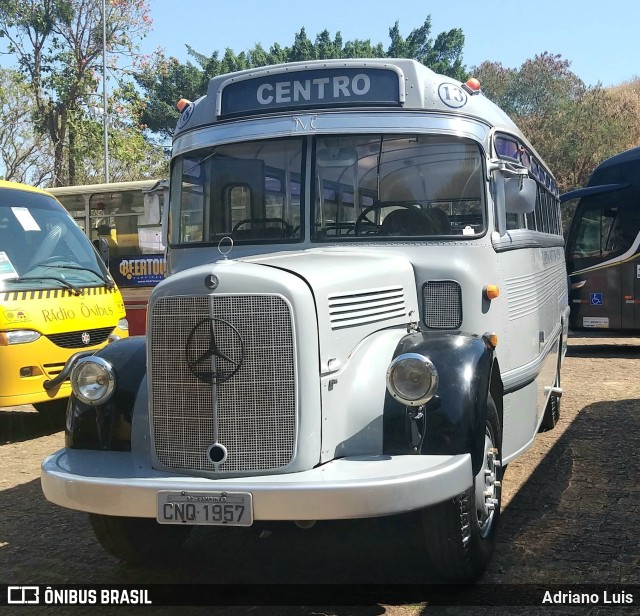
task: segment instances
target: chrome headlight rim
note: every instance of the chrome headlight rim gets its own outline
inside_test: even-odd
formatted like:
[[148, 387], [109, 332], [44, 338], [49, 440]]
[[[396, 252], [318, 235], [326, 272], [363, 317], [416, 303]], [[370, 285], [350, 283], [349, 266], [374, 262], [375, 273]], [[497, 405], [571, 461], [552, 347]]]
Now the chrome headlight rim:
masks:
[[[387, 371], [386, 379], [387, 383], [387, 389], [393, 398], [407, 406], [421, 406], [430, 400], [435, 394], [438, 387], [439, 379], [437, 369], [430, 359], [418, 353], [404, 353], [395, 358], [391, 363]], [[421, 394], [421, 395], [415, 398], [410, 398], [403, 394], [398, 388], [394, 379], [400, 365], [408, 360], [417, 361], [420, 368], [423, 372], [425, 378], [428, 378], [428, 385]]]
[[[70, 380], [73, 393], [79, 400], [86, 404], [93, 406], [104, 404], [111, 398], [115, 390], [115, 373], [113, 367], [110, 362], [100, 357], [92, 356], [88, 356], [78, 360], [71, 371]], [[79, 382], [83, 370], [91, 363], [99, 367], [105, 379], [104, 388], [104, 392], [98, 397], [92, 397], [85, 395]]]

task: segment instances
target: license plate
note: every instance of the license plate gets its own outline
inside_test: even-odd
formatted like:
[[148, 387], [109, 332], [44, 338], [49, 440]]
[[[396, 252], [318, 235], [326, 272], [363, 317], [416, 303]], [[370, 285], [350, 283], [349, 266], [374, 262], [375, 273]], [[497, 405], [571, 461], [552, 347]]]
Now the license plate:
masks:
[[157, 501], [157, 521], [161, 524], [214, 525], [243, 526], [249, 526], [253, 524], [252, 494], [240, 492], [198, 492], [176, 491], [159, 491]]

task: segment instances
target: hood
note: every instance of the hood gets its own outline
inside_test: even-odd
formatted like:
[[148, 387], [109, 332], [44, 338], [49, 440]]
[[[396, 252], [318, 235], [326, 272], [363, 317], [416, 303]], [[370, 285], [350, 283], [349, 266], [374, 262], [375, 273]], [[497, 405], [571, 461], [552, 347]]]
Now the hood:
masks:
[[[173, 274], [154, 288], [149, 306], [151, 311], [158, 300], [163, 296], [222, 294], [238, 295], [253, 294], [277, 294], [283, 296], [293, 307], [300, 345], [312, 334], [319, 345], [320, 372], [324, 374], [338, 371], [361, 342], [370, 335], [383, 329], [398, 328], [402, 336], [408, 323], [419, 321], [419, 316], [414, 271], [411, 264], [405, 257], [367, 250], [358, 245], [357, 249], [343, 248], [318, 248], [293, 252], [284, 252], [226, 260], [198, 266]], [[207, 281], [213, 273], [217, 286], [212, 290], [207, 289]], [[318, 324], [317, 339], [315, 331], [316, 318]]]
[[419, 321], [419, 316], [414, 273], [411, 263], [404, 257], [372, 251], [368, 252], [359, 246], [357, 249], [341, 248], [312, 249], [295, 253], [284, 253], [243, 259], [243, 261], [264, 265], [289, 272], [304, 280], [313, 294], [317, 310], [321, 357], [321, 371], [325, 373], [337, 370], [342, 366], [359, 342], [376, 331], [391, 327], [405, 327], [410, 322]]

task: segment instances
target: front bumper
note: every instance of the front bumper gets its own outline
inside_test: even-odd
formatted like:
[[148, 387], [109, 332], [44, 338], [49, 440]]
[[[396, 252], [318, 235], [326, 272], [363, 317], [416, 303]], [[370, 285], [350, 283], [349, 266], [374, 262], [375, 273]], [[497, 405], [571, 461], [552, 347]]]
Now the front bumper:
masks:
[[250, 492], [253, 496], [254, 520], [317, 520], [373, 517], [401, 513], [433, 505], [458, 495], [472, 485], [471, 454], [428, 456], [358, 456], [338, 459], [308, 471], [286, 474], [236, 478], [212, 479], [179, 475], [140, 467], [135, 464], [130, 453], [63, 449], [46, 458], [42, 465], [42, 488], [47, 500], [64, 507], [103, 515], [156, 518], [157, 492], [163, 490]]

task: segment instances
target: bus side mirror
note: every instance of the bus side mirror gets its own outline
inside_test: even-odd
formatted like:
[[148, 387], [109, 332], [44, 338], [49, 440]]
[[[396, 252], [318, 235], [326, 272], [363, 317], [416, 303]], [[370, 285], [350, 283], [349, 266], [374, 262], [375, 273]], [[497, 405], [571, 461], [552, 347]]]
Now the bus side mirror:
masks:
[[537, 193], [537, 185], [535, 180], [527, 177], [520, 176], [518, 177], [512, 177], [504, 180], [504, 189], [505, 209], [506, 213], [519, 214], [527, 214], [533, 212], [535, 208]]
[[495, 204], [496, 228], [501, 238], [506, 234], [506, 214], [526, 214], [534, 211], [537, 197], [537, 188], [536, 181], [528, 177], [528, 171], [525, 167], [498, 159], [489, 161], [488, 169], [492, 178], [492, 191]]

